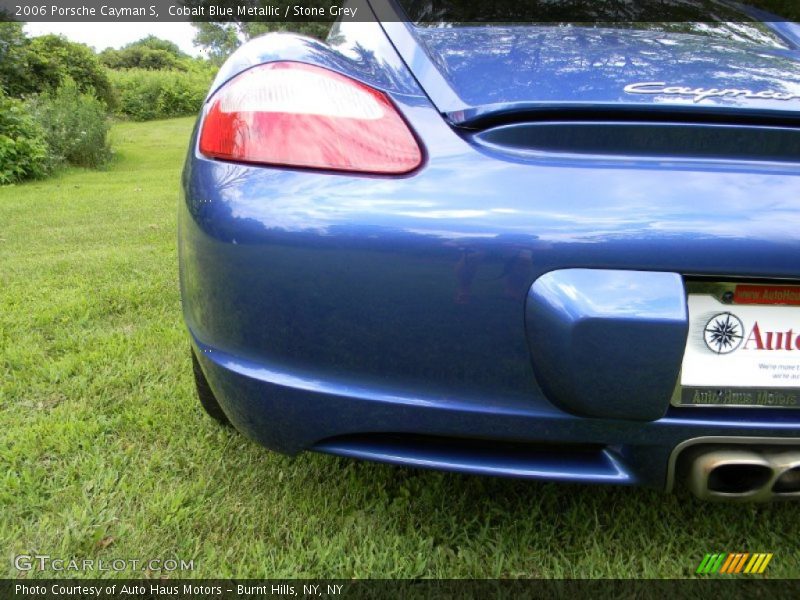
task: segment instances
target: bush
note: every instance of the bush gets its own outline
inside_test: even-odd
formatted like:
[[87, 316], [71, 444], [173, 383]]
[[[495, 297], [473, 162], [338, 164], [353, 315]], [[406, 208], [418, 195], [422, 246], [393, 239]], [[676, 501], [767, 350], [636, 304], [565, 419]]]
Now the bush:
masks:
[[105, 69], [91, 48], [83, 44], [72, 42], [63, 37], [51, 34], [29, 39], [14, 24], [0, 23], [0, 85], [8, 95], [19, 98], [45, 92], [53, 92], [69, 78], [75, 82], [79, 90], [86, 93], [91, 93], [102, 100], [109, 108], [114, 106], [114, 93]]
[[101, 63], [112, 70], [138, 68], [152, 70], [185, 70], [181, 60], [164, 51], [140, 47], [134, 47], [121, 50], [107, 49], [100, 54]]
[[106, 163], [111, 153], [107, 138], [109, 126], [105, 104], [90, 94], [81, 92], [76, 83], [68, 78], [56, 91], [43, 94], [31, 100], [30, 105], [32, 112], [44, 131], [46, 141], [49, 148], [51, 167], [55, 167], [65, 164], [87, 167], [97, 167]]
[[189, 56], [181, 51], [177, 45], [169, 41], [160, 39], [151, 35], [125, 46], [118, 50], [108, 48], [99, 54], [99, 58], [102, 64], [111, 69], [122, 69], [139, 68], [153, 70], [187, 70], [186, 61], [190, 60]]
[[158, 71], [141, 69], [128, 69], [109, 72], [112, 83], [117, 90], [118, 98], [117, 113], [138, 121], [166, 118], [196, 114], [200, 109], [212, 79], [212, 74], [208, 69], [202, 70], [198, 69], [189, 71], [165, 70]]
[[0, 184], [14, 183], [23, 179], [41, 177], [48, 171], [48, 148], [42, 128], [27, 111], [23, 102], [7, 97], [0, 89]]

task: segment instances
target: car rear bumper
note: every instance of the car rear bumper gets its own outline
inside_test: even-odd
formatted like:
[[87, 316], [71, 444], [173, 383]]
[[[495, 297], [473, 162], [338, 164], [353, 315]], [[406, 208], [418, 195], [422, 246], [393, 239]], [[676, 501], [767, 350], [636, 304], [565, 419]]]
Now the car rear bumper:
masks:
[[791, 440], [798, 436], [800, 424], [788, 418], [781, 422], [740, 419], [745, 411], [729, 410], [705, 411], [703, 419], [683, 413], [646, 423], [580, 418], [557, 411], [469, 401], [446, 397], [414, 395], [407, 390], [363, 385], [343, 377], [320, 378], [319, 374], [287, 370], [278, 365], [252, 361], [221, 352], [194, 340], [195, 352], [224, 411], [236, 428], [265, 447], [290, 455], [307, 450], [410, 466], [477, 474], [588, 483], [639, 485], [662, 489], [669, 486], [672, 451], [692, 440], [705, 438], [731, 441], [740, 438]]

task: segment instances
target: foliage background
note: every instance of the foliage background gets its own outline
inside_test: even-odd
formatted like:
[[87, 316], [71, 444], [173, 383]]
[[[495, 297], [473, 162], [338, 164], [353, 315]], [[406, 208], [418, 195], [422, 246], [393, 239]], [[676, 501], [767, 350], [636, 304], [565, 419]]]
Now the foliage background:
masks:
[[56, 35], [28, 38], [19, 22], [0, 22], [0, 185], [43, 177], [64, 166], [105, 167], [113, 153], [107, 138], [111, 118], [141, 121], [191, 115], [198, 113], [219, 65], [243, 42], [262, 33], [290, 28], [298, 33], [323, 38], [331, 25], [325, 23], [196, 23], [195, 44], [205, 50], [207, 59], [191, 57], [172, 42], [149, 36], [118, 49], [108, 48], [97, 54], [87, 46]]
[[28, 112], [23, 102], [7, 96], [0, 89], [0, 185], [28, 178], [40, 177], [46, 172], [48, 159], [48, 148], [45, 138], [45, 133], [43, 129]]

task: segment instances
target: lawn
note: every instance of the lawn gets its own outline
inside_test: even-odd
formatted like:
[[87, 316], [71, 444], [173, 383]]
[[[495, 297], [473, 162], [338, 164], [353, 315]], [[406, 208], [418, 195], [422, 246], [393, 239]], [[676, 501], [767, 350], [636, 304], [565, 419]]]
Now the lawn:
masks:
[[[117, 559], [177, 558], [195, 562], [191, 573], [124, 572], [120, 575], [220, 577], [682, 577], [691, 575], [706, 552], [775, 552], [767, 576], [800, 577], [797, 504], [724, 505], [699, 503], [684, 491], [671, 495], [645, 490], [569, 486], [418, 471], [308, 454], [292, 459], [268, 452], [204, 416], [194, 395], [187, 336], [181, 318], [176, 259], [176, 209], [179, 175], [192, 123], [191, 118], [140, 124], [118, 124], [112, 134], [117, 157], [107, 171], [70, 170], [50, 180], [0, 188], [0, 544], [3, 560], [0, 576], [20, 577], [11, 560], [14, 555], [39, 553], [62, 558]], [[28, 573], [27, 578], [56, 575], [48, 571]]]

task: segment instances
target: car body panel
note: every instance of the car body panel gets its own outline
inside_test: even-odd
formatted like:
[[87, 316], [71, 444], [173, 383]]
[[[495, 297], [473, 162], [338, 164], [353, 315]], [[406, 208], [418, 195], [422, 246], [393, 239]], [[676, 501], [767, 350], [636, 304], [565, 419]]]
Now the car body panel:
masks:
[[[548, 273], [573, 269], [658, 273], [674, 281], [696, 277], [793, 281], [800, 277], [800, 168], [793, 162], [638, 156], [550, 156], [486, 147], [452, 126], [417, 81], [376, 23], [354, 23], [334, 29], [335, 44], [325, 45], [287, 34], [274, 34], [250, 43], [232, 57], [215, 86], [260, 62], [289, 59], [330, 68], [385, 91], [422, 142], [427, 160], [417, 172], [399, 178], [218, 162], [199, 155], [195, 134], [184, 171], [179, 217], [179, 246], [184, 314], [200, 363], [223, 409], [237, 428], [269, 448], [292, 454], [306, 449], [471, 472], [665, 486], [670, 451], [686, 439], [707, 436], [799, 437], [800, 415], [796, 412], [667, 408], [665, 415], [646, 415], [649, 420], [577, 416], [540, 383], [532, 362], [526, 308], [532, 285]], [[517, 461], [459, 445], [463, 439], [532, 444], [596, 445], [596, 453], [588, 458], [578, 448], [570, 471], [557, 476], [550, 451], [522, 448]], [[405, 438], [398, 442], [346, 437], [370, 434], [424, 435], [432, 438], [417, 446]], [[626, 354], [621, 341], [609, 339], [609, 351]], [[678, 285], [672, 302], [684, 302]], [[450, 452], [441, 438], [454, 439]]]
[[227, 81], [238, 74], [256, 65], [280, 60], [302, 62], [327, 68], [347, 75], [383, 91], [404, 95], [423, 96], [423, 92], [394, 49], [378, 23], [373, 21], [358, 22], [338, 22], [327, 43], [295, 34], [278, 32], [256, 38], [241, 47], [223, 64], [210, 88], [209, 97]]
[[[437, 107], [454, 123], [470, 123], [488, 115], [574, 110], [646, 111], [695, 115], [744, 115], [796, 118], [800, 109], [800, 70], [800, 53], [792, 29], [773, 27], [783, 45], [711, 38], [697, 34], [596, 27], [543, 25], [533, 28], [528, 26], [420, 27], [400, 21], [382, 24], [408, 65]], [[740, 95], [708, 96], [650, 93], [656, 89], [676, 87], [709, 90], [749, 90], [756, 94], [776, 92], [794, 96], [788, 100]], [[646, 94], [625, 90], [629, 85], [662, 82], [661, 86], [642, 87]]]
[[568, 412], [585, 416], [648, 421], [660, 418], [666, 413], [683, 357], [689, 326], [683, 279], [675, 273], [590, 269], [553, 270], [536, 279], [529, 292], [526, 307], [526, 323], [534, 371], [547, 396]]

